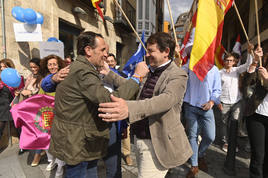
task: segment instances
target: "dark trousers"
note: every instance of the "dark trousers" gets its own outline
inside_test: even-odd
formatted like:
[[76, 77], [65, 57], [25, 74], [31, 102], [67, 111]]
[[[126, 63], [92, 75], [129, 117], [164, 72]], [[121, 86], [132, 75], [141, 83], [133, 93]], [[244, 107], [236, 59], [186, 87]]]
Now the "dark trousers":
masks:
[[268, 178], [268, 117], [255, 113], [247, 118], [246, 122], [247, 126], [248, 133], [251, 149], [250, 171], [250, 178]]
[[[107, 154], [103, 159], [106, 169], [106, 177], [109, 178], [120, 178], [122, 177], [121, 172], [121, 142], [120, 137], [117, 133], [117, 130], [116, 123], [112, 123], [112, 127], [110, 129], [110, 137]], [[98, 176], [97, 166], [98, 160], [95, 160], [87, 162], [82, 162], [78, 164], [73, 166], [71, 165], [66, 165], [66, 174], [65, 178], [74, 178], [78, 177], [85, 178], [97, 178]]]
[[3, 134], [4, 129], [6, 124], [6, 121], [0, 121], [0, 140]]
[[112, 123], [112, 126], [110, 130], [110, 137], [107, 154], [103, 159], [104, 162], [106, 167], [106, 177], [109, 178], [120, 178], [122, 177], [121, 172], [121, 139], [119, 133], [118, 135], [117, 123], [113, 122], [115, 123]]
[[66, 169], [65, 178], [97, 178], [97, 164], [98, 160], [94, 160], [92, 161], [87, 162], [85, 161], [80, 163], [76, 165], [66, 165]]

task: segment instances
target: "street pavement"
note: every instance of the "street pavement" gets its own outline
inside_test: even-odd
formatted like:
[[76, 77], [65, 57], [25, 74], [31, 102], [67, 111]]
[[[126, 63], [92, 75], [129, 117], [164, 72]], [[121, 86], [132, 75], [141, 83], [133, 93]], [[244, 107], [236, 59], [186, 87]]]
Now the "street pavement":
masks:
[[[0, 178], [54, 178], [55, 176], [56, 169], [50, 172], [45, 170], [48, 164], [46, 156], [42, 157], [40, 164], [36, 167], [31, 167], [30, 165], [32, 161], [34, 153], [31, 151], [25, 152], [24, 154], [20, 155], [17, 154], [19, 149], [18, 144], [13, 144], [13, 146], [10, 146], [0, 153]], [[223, 163], [226, 155], [226, 153], [221, 150], [219, 146], [215, 145], [211, 145], [207, 151], [206, 159], [207, 159], [209, 169], [208, 173], [200, 171], [197, 178], [209, 178], [213, 177], [218, 178], [248, 178], [249, 154], [242, 150], [244, 146], [247, 141], [245, 137], [244, 139], [239, 139], [239, 151], [237, 155], [236, 162], [236, 167], [237, 175], [232, 177], [226, 175], [222, 170]], [[127, 166], [122, 159], [122, 178], [137, 178], [137, 167], [135, 159], [134, 151], [134, 147], [132, 144], [132, 151], [131, 156], [134, 162], [133, 166]], [[188, 171], [190, 166], [188, 163], [181, 166], [171, 169], [168, 173], [165, 178], [184, 178]], [[98, 169], [100, 178], [105, 178], [105, 167], [103, 162], [99, 162], [99, 166]]]

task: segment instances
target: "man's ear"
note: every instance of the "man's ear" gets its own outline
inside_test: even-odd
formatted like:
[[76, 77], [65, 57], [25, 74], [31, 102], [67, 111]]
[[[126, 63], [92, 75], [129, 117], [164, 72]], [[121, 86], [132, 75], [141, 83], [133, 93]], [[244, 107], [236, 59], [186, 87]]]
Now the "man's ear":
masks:
[[89, 46], [87, 46], [83, 49], [85, 50], [85, 55], [90, 57], [91, 56], [92, 56], [93, 49]]
[[167, 48], [163, 51], [167, 54], [164, 56], [168, 57], [170, 52], [170, 48], [166, 47]]

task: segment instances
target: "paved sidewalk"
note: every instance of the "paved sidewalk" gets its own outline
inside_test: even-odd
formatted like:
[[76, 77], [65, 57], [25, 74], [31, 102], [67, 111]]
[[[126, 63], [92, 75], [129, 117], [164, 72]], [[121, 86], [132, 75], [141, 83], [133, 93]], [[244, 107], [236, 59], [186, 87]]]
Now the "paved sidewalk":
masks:
[[[25, 152], [24, 154], [20, 155], [17, 154], [19, 148], [17, 143], [11, 147], [7, 147], [0, 155], [0, 178], [54, 178], [56, 169], [50, 172], [45, 170], [48, 163], [45, 155], [41, 160], [40, 165], [36, 167], [31, 167], [30, 165], [33, 158], [33, 152]], [[231, 177], [226, 175], [222, 170], [223, 162], [225, 158], [226, 154], [218, 147], [212, 144], [208, 149], [206, 158], [207, 158], [209, 170], [207, 173], [200, 171], [198, 175], [199, 178], [208, 178], [212, 177], [219, 178], [248, 178], [249, 154], [245, 152], [241, 149], [237, 155], [236, 168], [237, 176]], [[127, 166], [122, 159], [122, 178], [137, 178], [137, 167], [135, 159], [134, 152], [130, 153], [134, 163], [133, 166]], [[189, 165], [187, 162], [185, 165], [171, 169], [166, 176], [166, 178], [184, 178], [189, 169]], [[101, 161], [99, 164], [99, 178], [105, 178], [105, 166]], [[132, 150], [134, 150], [134, 146], [132, 144]]]

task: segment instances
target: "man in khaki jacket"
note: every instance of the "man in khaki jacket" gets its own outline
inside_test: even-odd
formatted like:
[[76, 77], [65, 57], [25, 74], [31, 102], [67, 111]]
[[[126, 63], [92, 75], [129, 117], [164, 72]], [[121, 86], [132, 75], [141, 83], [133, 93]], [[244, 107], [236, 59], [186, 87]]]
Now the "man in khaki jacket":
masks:
[[[150, 72], [143, 80], [141, 84], [139, 93], [136, 101], [128, 101], [111, 95], [112, 102], [100, 104], [99, 111], [106, 114], [99, 114], [99, 117], [102, 117], [104, 121], [111, 122], [128, 118], [133, 127], [133, 132], [135, 136], [136, 155], [138, 167], [138, 178], [145, 177], [163, 178], [169, 169], [185, 163], [192, 154], [192, 150], [185, 133], [183, 125], [181, 124], [180, 115], [184, 94], [186, 89], [187, 75], [182, 69], [178, 68], [174, 62], [171, 59], [174, 53], [175, 43], [171, 36], [166, 33], [160, 32], [150, 36], [147, 42], [147, 48], [148, 52], [146, 56], [150, 65]], [[116, 78], [111, 78], [109, 82], [113, 82]]]
[[[102, 36], [93, 32], [84, 32], [79, 35], [77, 44], [78, 54], [76, 61], [71, 64], [68, 76], [57, 86], [55, 100], [55, 114], [51, 131], [51, 139], [49, 151], [52, 155], [66, 162], [66, 177], [77, 177], [82, 178], [86, 177], [95, 178], [97, 177], [97, 164], [98, 160], [106, 155], [109, 138], [109, 124], [101, 120], [98, 116], [98, 104], [102, 102], [110, 102], [110, 93], [104, 86], [97, 69], [104, 66], [104, 61], [107, 57], [106, 45]], [[127, 80], [119, 86], [117, 90], [113, 94], [117, 96], [129, 99], [137, 94], [139, 87], [137, 80], [137, 78], [132, 77], [132, 79]], [[137, 67], [135, 72], [140, 75], [145, 75], [148, 70], [145, 64], [141, 68]]]

